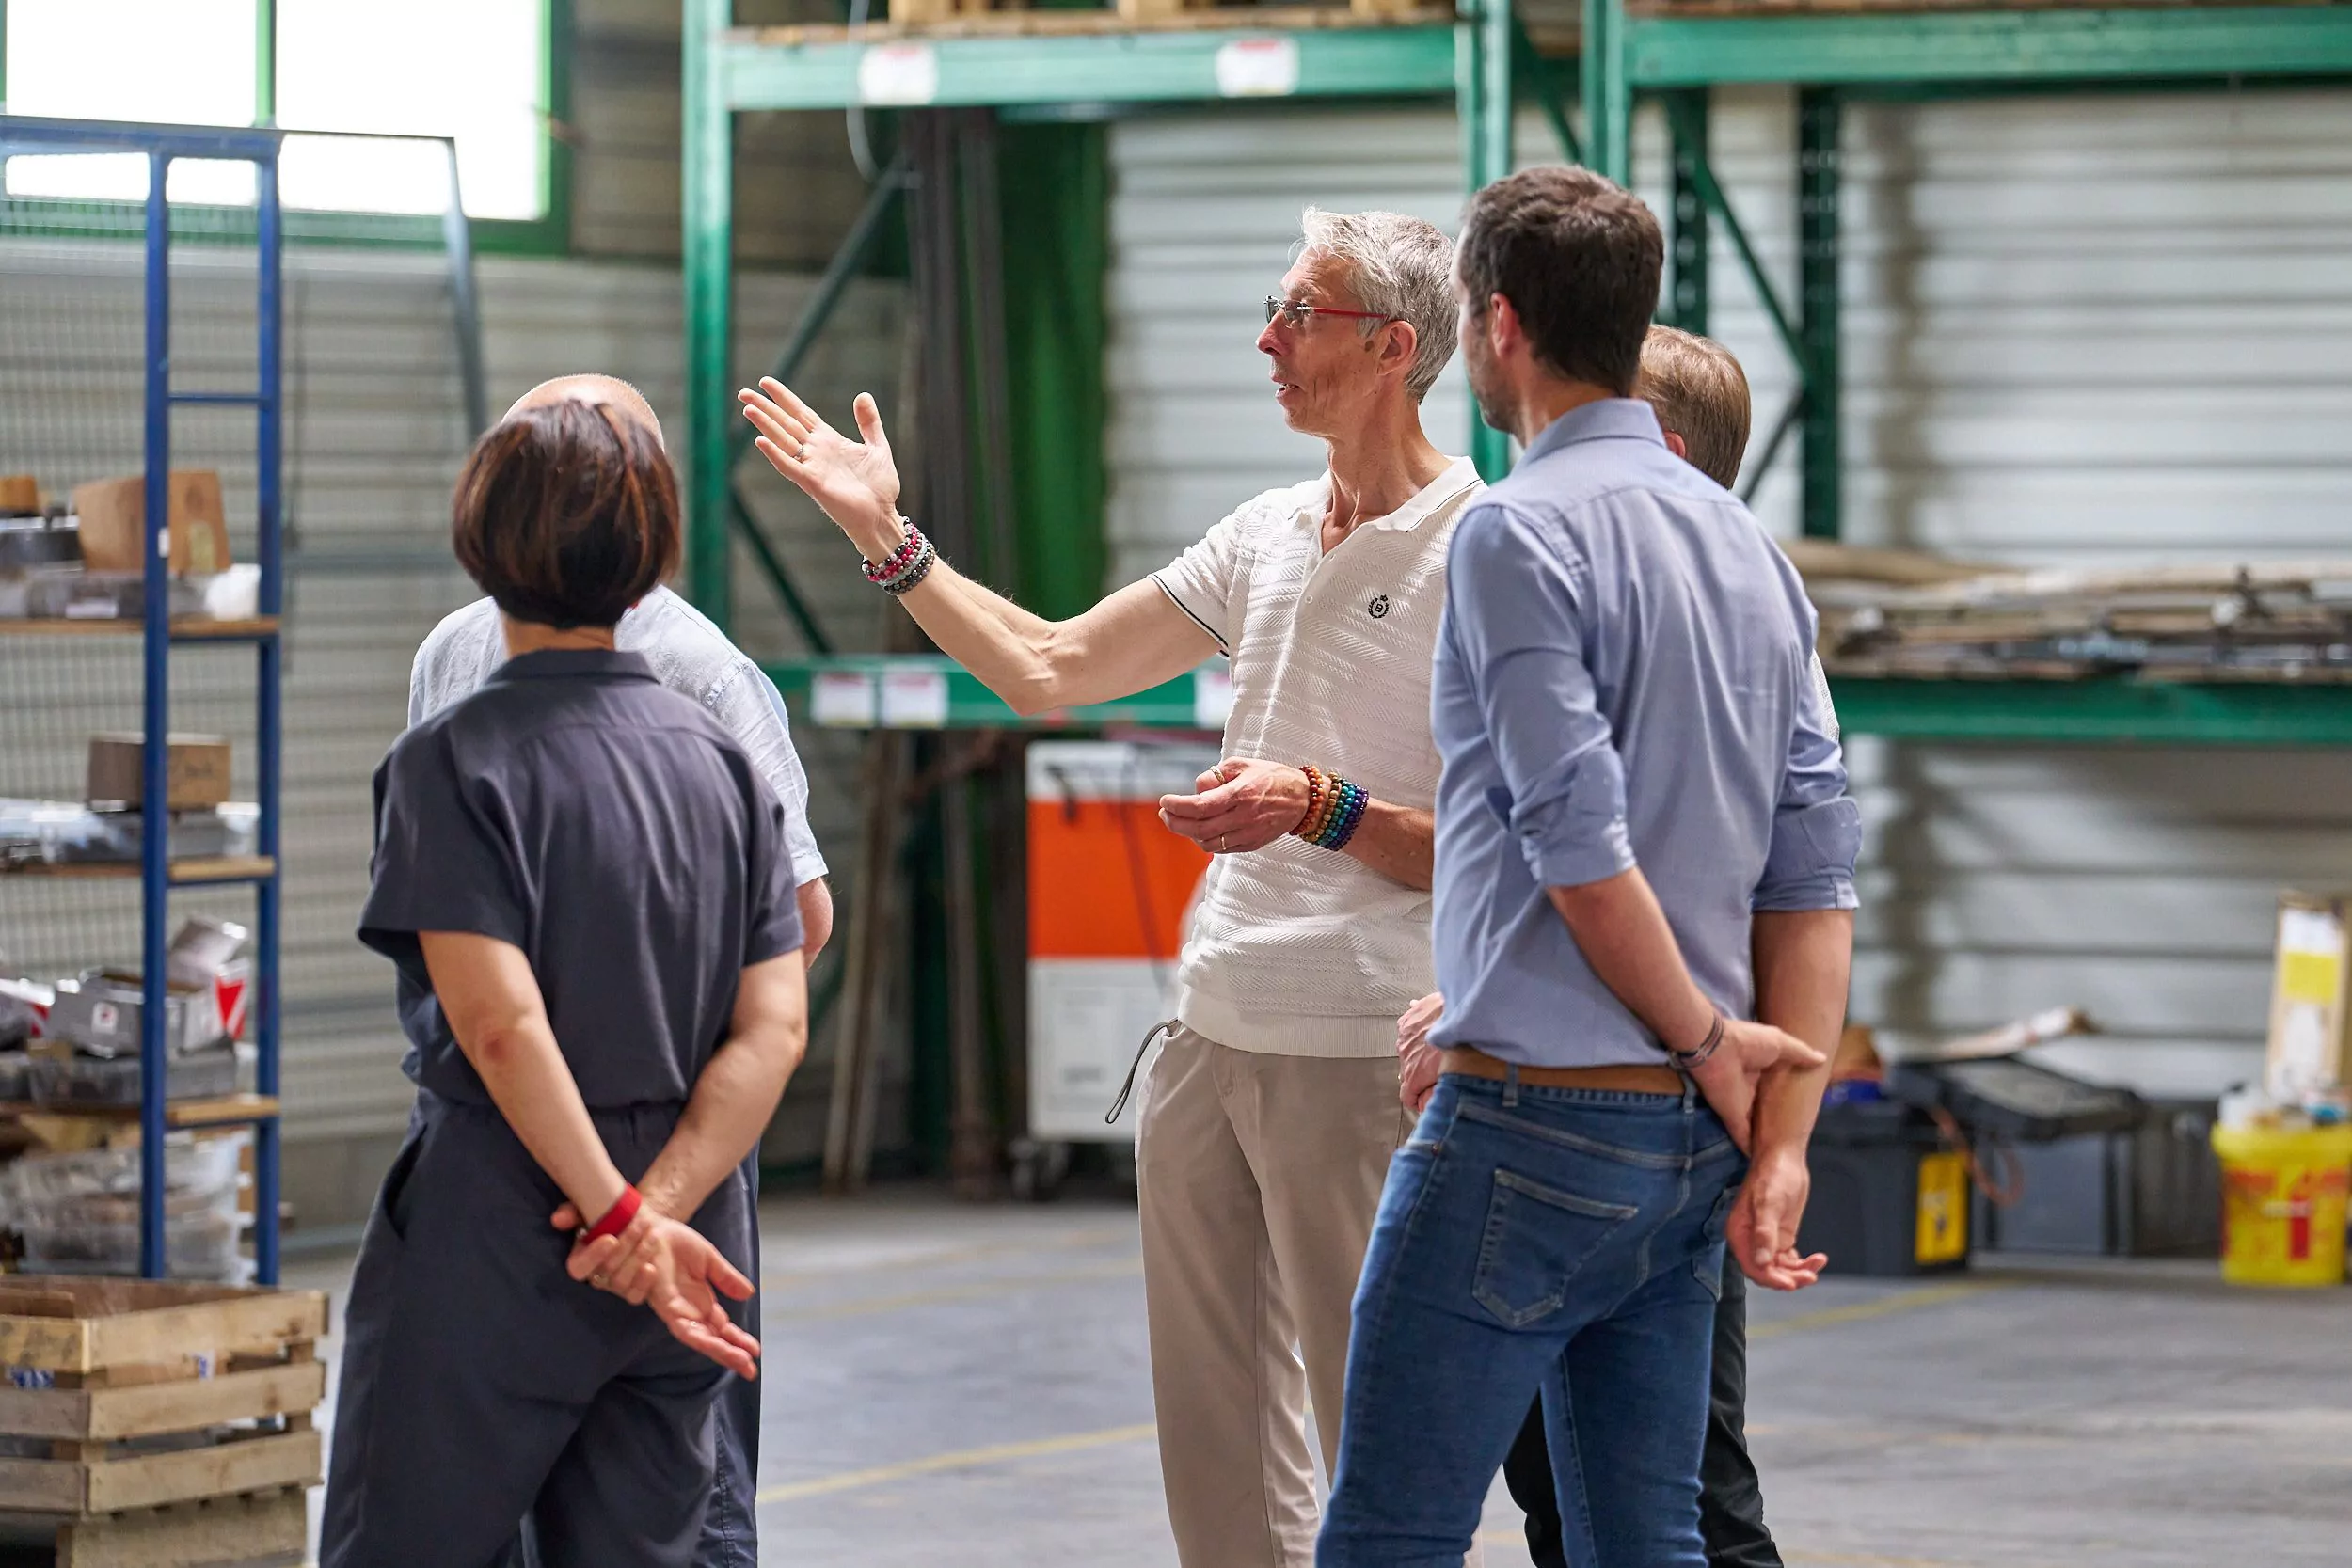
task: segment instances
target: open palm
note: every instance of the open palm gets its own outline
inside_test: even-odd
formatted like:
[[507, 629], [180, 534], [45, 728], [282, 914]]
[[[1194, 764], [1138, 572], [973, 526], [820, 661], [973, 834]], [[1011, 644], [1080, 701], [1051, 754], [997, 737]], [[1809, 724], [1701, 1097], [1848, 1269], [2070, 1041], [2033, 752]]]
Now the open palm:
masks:
[[771, 376], [738, 393], [744, 414], [758, 434], [754, 444], [778, 472], [809, 496], [871, 560], [876, 546], [895, 544], [900, 479], [872, 395], [860, 393], [852, 409], [863, 441], [850, 439], [832, 428], [788, 388]]

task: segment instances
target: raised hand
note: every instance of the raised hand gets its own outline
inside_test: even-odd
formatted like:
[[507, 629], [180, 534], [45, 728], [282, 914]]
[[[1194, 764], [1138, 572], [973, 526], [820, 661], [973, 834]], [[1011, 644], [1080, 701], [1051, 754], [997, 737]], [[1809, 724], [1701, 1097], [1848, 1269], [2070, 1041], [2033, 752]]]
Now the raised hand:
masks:
[[757, 433], [755, 444], [774, 468], [816, 501], [869, 561], [884, 560], [903, 540], [897, 508], [902, 486], [875, 401], [868, 393], [858, 395], [852, 409], [863, 441], [851, 440], [833, 429], [782, 382], [768, 376], [755, 388], [738, 392], [743, 413]]
[[[735, 1269], [706, 1237], [646, 1205], [619, 1235], [576, 1244], [565, 1267], [572, 1277], [638, 1305], [649, 1306], [679, 1342], [742, 1377], [756, 1378], [759, 1341], [732, 1322], [719, 1297], [748, 1301], [755, 1291], [751, 1281]], [[577, 1231], [580, 1223], [577, 1209], [567, 1203], [552, 1216], [557, 1229]]]
[[1398, 1049], [1400, 1059], [1400, 1099], [1406, 1110], [1417, 1116], [1423, 1110], [1436, 1086], [1442, 1067], [1438, 1051], [1427, 1041], [1429, 1033], [1443, 1013], [1443, 995], [1434, 992], [1414, 1002], [1398, 1020]]

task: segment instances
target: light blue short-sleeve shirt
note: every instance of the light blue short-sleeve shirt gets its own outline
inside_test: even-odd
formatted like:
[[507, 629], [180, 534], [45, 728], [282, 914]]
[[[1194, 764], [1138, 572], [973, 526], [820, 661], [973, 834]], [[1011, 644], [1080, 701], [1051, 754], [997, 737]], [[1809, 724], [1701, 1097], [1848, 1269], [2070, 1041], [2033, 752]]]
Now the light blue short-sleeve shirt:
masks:
[[[792, 744], [787, 712], [777, 689], [761, 670], [688, 601], [666, 587], [658, 587], [626, 613], [616, 628], [616, 650], [640, 656], [661, 685], [695, 702], [732, 735], [785, 807], [786, 835], [796, 883], [803, 885], [828, 874], [809, 822], [807, 776]], [[412, 662], [408, 719], [411, 727], [482, 689], [509, 657], [498, 607], [486, 597], [453, 611], [428, 635]]]

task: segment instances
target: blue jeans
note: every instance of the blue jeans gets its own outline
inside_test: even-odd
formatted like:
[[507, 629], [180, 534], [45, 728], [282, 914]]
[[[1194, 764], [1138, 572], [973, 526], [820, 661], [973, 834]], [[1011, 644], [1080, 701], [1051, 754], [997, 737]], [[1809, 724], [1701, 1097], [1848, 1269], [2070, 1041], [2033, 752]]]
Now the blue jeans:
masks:
[[1318, 1544], [1317, 1568], [1457, 1568], [1471, 1546], [1489, 1488], [1536, 1394], [1541, 1393], [1570, 1561], [1581, 1568], [1704, 1568], [1696, 1497], [1708, 1409], [1710, 1334], [1720, 1286], [1724, 1227], [1743, 1164], [1719, 1119], [1695, 1097], [1537, 1088], [1447, 1074], [1391, 1168], [1355, 1305], [1337, 1476]]

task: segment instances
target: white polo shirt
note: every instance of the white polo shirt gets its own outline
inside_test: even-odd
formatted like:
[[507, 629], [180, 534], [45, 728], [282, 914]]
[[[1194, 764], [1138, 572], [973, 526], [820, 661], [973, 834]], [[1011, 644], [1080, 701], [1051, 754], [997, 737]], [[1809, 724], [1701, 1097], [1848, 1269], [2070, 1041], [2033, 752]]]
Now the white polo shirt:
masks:
[[[1219, 642], [1231, 660], [1234, 700], [1222, 744], [1224, 756], [1317, 767], [1353, 781], [1384, 803], [1432, 810], [1440, 768], [1430, 730], [1431, 673], [1451, 532], [1481, 483], [1464, 457], [1392, 515], [1362, 522], [1327, 555], [1320, 546], [1331, 476], [1255, 497], [1152, 579]], [[1287, 836], [1254, 853], [1216, 856], [1184, 944], [1179, 971], [1178, 1020], [1205, 1037], [1241, 1050], [1291, 1055], [1377, 1057], [1394, 1053], [1396, 1016], [1435, 987], [1430, 943], [1430, 894], [1393, 881], [1347, 856]]]

